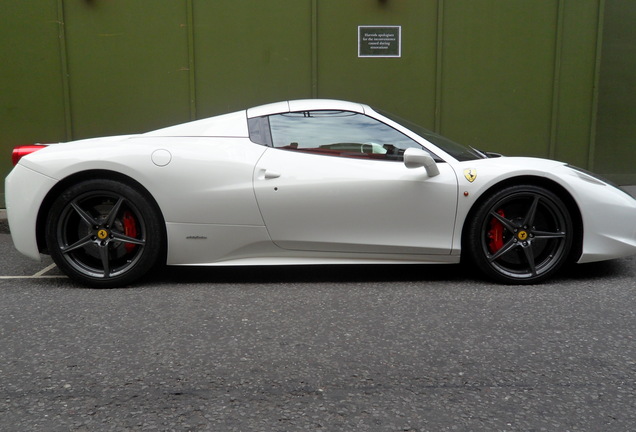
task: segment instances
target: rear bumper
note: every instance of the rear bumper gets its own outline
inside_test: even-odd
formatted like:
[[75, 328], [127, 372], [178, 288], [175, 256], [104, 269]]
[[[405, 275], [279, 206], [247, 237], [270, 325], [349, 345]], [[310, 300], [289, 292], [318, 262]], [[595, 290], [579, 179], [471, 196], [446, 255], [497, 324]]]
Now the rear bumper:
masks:
[[8, 221], [14, 245], [19, 252], [35, 260], [40, 260], [40, 253], [38, 248], [36, 231], [37, 219], [40, 206], [47, 194], [58, 181], [18, 164], [7, 177], [5, 182], [6, 202]]

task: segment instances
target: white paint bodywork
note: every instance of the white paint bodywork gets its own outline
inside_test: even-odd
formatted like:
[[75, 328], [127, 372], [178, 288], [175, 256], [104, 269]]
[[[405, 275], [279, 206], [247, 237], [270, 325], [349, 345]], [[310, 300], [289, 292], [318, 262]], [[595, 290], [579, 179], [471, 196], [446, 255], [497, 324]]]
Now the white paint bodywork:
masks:
[[[36, 236], [36, 223], [43, 223], [40, 206], [59, 183], [78, 173], [106, 171], [119, 173], [139, 183], [155, 199], [165, 221], [168, 243], [168, 265], [200, 265], [374, 263], [451, 263], [459, 261], [464, 223], [478, 199], [504, 181], [523, 182], [526, 176], [548, 179], [566, 190], [575, 202], [583, 222], [583, 248], [579, 263], [615, 258], [636, 253], [636, 200], [616, 188], [558, 162], [531, 158], [496, 158], [459, 162], [441, 149], [364, 105], [347, 102], [323, 100], [303, 100], [276, 103], [137, 135], [93, 139], [53, 145], [23, 158], [6, 179], [6, 195], [9, 223], [16, 248], [29, 257], [39, 259], [40, 250]], [[288, 151], [250, 142], [246, 119], [270, 114], [317, 109], [345, 110], [368, 114], [403, 132], [443, 159], [438, 165], [440, 175], [429, 177], [424, 168], [409, 169], [402, 162], [342, 158]], [[468, 167], [477, 171], [477, 179], [471, 183], [462, 174]]]

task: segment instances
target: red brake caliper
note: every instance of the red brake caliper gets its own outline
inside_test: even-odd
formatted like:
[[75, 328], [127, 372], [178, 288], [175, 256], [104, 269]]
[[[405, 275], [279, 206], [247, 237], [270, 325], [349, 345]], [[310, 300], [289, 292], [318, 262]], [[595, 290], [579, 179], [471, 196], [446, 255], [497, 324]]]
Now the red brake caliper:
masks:
[[[504, 231], [504, 227], [502, 223], [497, 219], [493, 217], [490, 222], [490, 229], [487, 234], [489, 241], [488, 245], [490, 252], [494, 254], [502, 248], [504, 244], [503, 235]], [[497, 212], [500, 216], [505, 217], [504, 211], [500, 208]]]
[[[136, 222], [133, 215], [130, 211], [125, 211], [122, 218], [123, 225], [124, 231], [124, 235], [129, 237], [136, 238], [137, 236], [137, 229]], [[136, 245], [131, 243], [125, 243], [124, 247], [127, 253], [131, 252], [135, 249]]]

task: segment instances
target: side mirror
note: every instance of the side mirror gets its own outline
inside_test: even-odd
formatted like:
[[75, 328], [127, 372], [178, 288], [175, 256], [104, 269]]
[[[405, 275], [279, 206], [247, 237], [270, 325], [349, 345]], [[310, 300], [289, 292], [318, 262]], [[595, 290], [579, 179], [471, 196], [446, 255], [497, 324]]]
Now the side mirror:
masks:
[[423, 150], [414, 148], [409, 148], [405, 150], [404, 157], [404, 163], [407, 168], [412, 169], [417, 168], [424, 167], [429, 177], [439, 176], [440, 172], [435, 161], [431, 156], [431, 155]]

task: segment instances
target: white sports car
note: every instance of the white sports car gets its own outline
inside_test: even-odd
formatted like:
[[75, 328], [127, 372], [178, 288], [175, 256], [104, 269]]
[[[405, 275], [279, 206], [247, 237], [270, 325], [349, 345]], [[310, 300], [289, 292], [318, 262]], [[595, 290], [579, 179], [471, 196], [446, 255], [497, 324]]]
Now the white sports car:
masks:
[[456, 263], [465, 258], [493, 280], [510, 284], [539, 283], [554, 274], [564, 263], [606, 260], [636, 254], [636, 200], [592, 174], [559, 162], [533, 158], [503, 157], [464, 147], [420, 127], [362, 104], [329, 100], [298, 100], [271, 104], [136, 135], [91, 139], [54, 145], [17, 147], [13, 152], [15, 166], [6, 181], [6, 200], [10, 227], [16, 249], [30, 258], [40, 259], [40, 253], [48, 253], [66, 274], [83, 284], [96, 287], [124, 286], [145, 275], [155, 265], [245, 265], [391, 263]]

